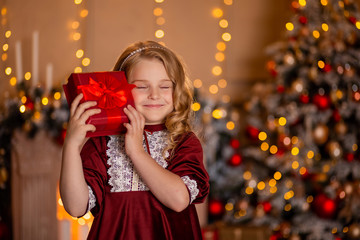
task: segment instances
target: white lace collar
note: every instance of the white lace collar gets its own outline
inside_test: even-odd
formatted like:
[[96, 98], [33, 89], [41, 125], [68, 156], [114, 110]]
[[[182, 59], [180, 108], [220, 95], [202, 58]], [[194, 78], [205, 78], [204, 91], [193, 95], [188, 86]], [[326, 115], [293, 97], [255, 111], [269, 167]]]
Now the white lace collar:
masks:
[[[112, 187], [111, 192], [143, 191], [149, 190], [148, 188], [136, 172], [132, 163], [128, 156], [125, 153], [124, 143], [125, 137], [124, 135], [119, 135], [117, 136], [110, 136], [110, 139], [107, 145], [108, 147], [106, 152], [108, 157], [108, 161], [107, 162], [109, 166], [108, 173], [110, 177], [109, 184]], [[162, 155], [163, 150], [166, 146], [167, 130], [160, 130], [162, 131], [149, 132], [145, 131], [148, 140], [148, 144], [151, 156], [158, 164], [164, 168], [168, 167], [168, 163]], [[143, 137], [143, 146], [146, 152], [147, 150], [145, 137]], [[166, 152], [165, 157], [168, 157], [168, 152]]]

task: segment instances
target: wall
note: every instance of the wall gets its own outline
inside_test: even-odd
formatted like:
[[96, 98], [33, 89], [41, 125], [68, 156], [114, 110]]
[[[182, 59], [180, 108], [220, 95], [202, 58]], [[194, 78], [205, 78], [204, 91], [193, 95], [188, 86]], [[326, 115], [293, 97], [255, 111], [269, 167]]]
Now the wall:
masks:
[[[154, 39], [154, 32], [156, 28], [155, 19], [152, 12], [157, 5], [154, 1], [137, 0], [129, 1], [122, 0], [84, 1], [83, 3], [89, 11], [89, 16], [80, 21], [80, 30], [82, 37], [78, 42], [71, 39], [72, 32], [71, 23], [78, 18], [81, 6], [77, 6], [71, 1], [55, 1], [35, 0], [29, 1], [14, 0], [7, 1], [8, 13], [8, 27], [13, 33], [9, 41], [9, 58], [2, 67], [15, 65], [14, 48], [16, 41], [21, 41], [23, 57], [23, 72], [31, 71], [31, 49], [32, 33], [37, 30], [40, 34], [39, 66], [40, 81], [45, 82], [45, 65], [50, 62], [54, 64], [54, 83], [59, 85], [65, 82], [68, 76], [80, 62], [75, 56], [75, 51], [79, 48], [83, 48], [87, 57], [91, 58], [91, 64], [83, 71], [102, 71], [111, 69], [120, 53], [128, 44], [139, 40]], [[224, 93], [229, 94], [234, 102], [240, 101], [245, 97], [238, 94], [239, 89], [245, 89], [255, 81], [266, 79], [268, 75], [264, 68], [266, 58], [264, 54], [264, 48], [271, 43], [282, 38], [284, 29], [284, 24], [290, 14], [288, 1], [284, 0], [272, 1], [255, 0], [251, 1], [234, 1], [233, 5], [225, 9], [225, 16], [229, 21], [229, 31], [232, 35], [232, 39], [228, 44], [224, 66], [228, 87], [220, 95]], [[191, 79], [200, 78], [204, 83], [203, 91], [207, 94], [207, 87], [218, 80], [211, 75], [210, 69], [215, 63], [216, 44], [220, 39], [220, 29], [218, 25], [218, 20], [212, 17], [211, 10], [215, 7], [223, 5], [221, 0], [202, 0], [196, 1], [184, 0], [182, 1], [165, 1], [162, 5], [166, 22], [164, 26], [165, 36], [162, 40], [183, 57], [189, 67]], [[14, 88], [9, 86], [9, 77], [4, 75], [1, 70], [0, 88], [14, 94]], [[5, 96], [1, 94], [0, 101]]]

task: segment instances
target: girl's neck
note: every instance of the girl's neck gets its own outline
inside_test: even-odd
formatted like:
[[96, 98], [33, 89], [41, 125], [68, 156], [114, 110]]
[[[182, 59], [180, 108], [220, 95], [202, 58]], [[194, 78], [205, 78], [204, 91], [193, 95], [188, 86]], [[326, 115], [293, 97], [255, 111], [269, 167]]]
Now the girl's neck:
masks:
[[145, 125], [144, 130], [148, 132], [152, 132], [159, 131], [166, 129], [165, 123], [160, 123], [162, 124], [149, 125]]

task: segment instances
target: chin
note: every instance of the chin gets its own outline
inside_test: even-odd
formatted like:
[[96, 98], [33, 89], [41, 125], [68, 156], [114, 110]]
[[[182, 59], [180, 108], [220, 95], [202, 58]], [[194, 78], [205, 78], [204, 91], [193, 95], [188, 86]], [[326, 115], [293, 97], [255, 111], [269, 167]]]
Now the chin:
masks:
[[145, 122], [145, 125], [156, 125], [161, 124], [164, 122]]
[[145, 124], [148, 125], [153, 125], [162, 124], [166, 122], [163, 120], [164, 121], [152, 119], [146, 119]]

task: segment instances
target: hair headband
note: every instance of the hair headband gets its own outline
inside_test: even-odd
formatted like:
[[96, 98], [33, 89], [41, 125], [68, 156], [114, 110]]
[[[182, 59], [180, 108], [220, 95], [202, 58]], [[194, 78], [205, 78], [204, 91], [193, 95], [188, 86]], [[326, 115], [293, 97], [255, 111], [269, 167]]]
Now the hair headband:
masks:
[[155, 46], [155, 45], [153, 46], [147, 46], [139, 48], [131, 52], [123, 61], [119, 69], [119, 71], [121, 71], [124, 64], [129, 58], [137, 53], [138, 53], [146, 49], [150, 49], [152, 48], [166, 50], [165, 48], [160, 46]]

